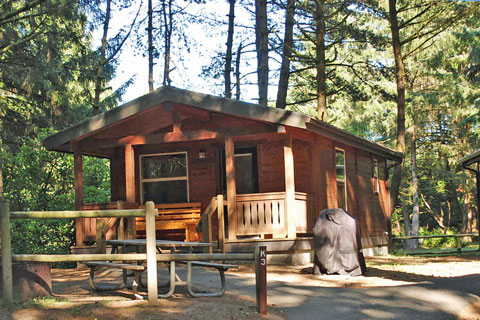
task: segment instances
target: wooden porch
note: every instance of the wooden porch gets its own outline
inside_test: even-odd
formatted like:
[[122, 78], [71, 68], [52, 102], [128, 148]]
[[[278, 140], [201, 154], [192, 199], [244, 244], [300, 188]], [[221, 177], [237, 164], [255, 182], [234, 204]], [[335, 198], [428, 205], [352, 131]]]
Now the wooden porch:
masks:
[[[237, 195], [233, 218], [224, 215], [229, 202], [220, 195], [212, 198], [205, 211], [201, 214], [201, 203], [160, 204], [155, 206], [159, 213], [156, 219], [156, 229], [159, 236], [164, 237], [178, 236], [188, 241], [201, 241], [216, 242], [220, 251], [224, 251], [226, 242], [239, 240], [278, 239], [288, 239], [288, 228], [287, 192], [273, 192], [269, 193], [261, 193]], [[128, 226], [129, 221], [124, 218], [91, 218], [82, 220], [85, 239], [88, 242], [94, 242], [99, 236], [105, 239], [116, 239], [143, 238], [145, 234], [145, 219], [135, 218], [134, 222], [135, 232], [131, 232], [132, 227]], [[316, 220], [314, 196], [300, 192], [295, 192], [294, 214], [289, 219], [294, 219], [296, 228], [294, 238], [298, 235], [310, 235]], [[145, 207], [142, 205], [119, 201], [108, 203], [91, 203], [82, 205], [82, 210], [134, 209]]]

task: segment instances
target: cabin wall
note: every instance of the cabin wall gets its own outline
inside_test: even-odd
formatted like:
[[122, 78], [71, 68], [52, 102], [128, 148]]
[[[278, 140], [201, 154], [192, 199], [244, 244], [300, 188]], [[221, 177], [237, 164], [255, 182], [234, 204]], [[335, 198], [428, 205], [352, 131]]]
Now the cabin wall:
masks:
[[347, 146], [342, 146], [342, 148], [345, 152], [346, 179], [347, 187], [346, 186], [347, 193], [347, 211], [356, 218], [359, 222], [363, 219], [362, 215], [359, 211], [359, 205], [358, 201], [360, 197], [359, 188], [358, 166], [357, 159], [357, 151], [355, 148]]
[[283, 140], [270, 141], [266, 140], [260, 142], [258, 146], [259, 158], [259, 168], [258, 172], [259, 176], [259, 192], [261, 193], [285, 191], [285, 176], [283, 150], [284, 144]]
[[[384, 245], [388, 245], [389, 220], [388, 209], [388, 192], [386, 185], [385, 163], [384, 159], [373, 157], [371, 154], [357, 149], [358, 190], [357, 194], [358, 200], [358, 215], [360, 218], [360, 225], [362, 233], [362, 243], [365, 248], [369, 248]], [[378, 159], [379, 169], [379, 186], [380, 192], [376, 194], [375, 189], [373, 176], [374, 164], [374, 159]]]
[[[388, 245], [388, 235], [390, 231], [389, 196], [385, 158], [378, 157], [349, 145], [343, 144], [325, 136], [317, 135], [310, 144], [304, 136], [301, 140], [294, 139], [293, 148], [295, 167], [295, 183], [296, 191], [306, 192], [315, 196], [315, 219], [321, 210], [328, 208], [338, 208], [335, 154], [337, 148], [345, 151], [347, 211], [357, 218], [362, 232], [362, 245], [366, 248], [371, 248]], [[379, 184], [379, 193], [376, 192], [373, 179], [374, 159], [378, 160]]]
[[294, 159], [295, 187], [295, 191], [308, 193], [312, 193], [311, 182], [312, 165], [311, 154], [311, 143], [301, 140], [293, 139], [293, 155]]
[[[319, 135], [298, 135], [294, 132], [292, 136], [292, 146], [295, 168], [295, 190], [313, 195], [315, 199], [315, 219], [322, 209], [338, 207], [335, 162], [335, 149], [339, 148], [345, 151], [347, 195], [347, 210], [358, 219], [362, 232], [362, 244], [367, 248], [386, 244], [386, 235], [389, 231], [390, 218], [388, 214], [388, 185], [386, 181], [385, 159], [372, 156], [370, 153], [360, 150], [352, 146], [344, 145], [327, 137]], [[189, 202], [202, 202], [202, 212], [206, 209], [212, 197], [220, 193], [219, 186], [220, 151], [224, 146], [223, 142], [218, 140], [152, 145], [135, 146], [136, 175], [136, 201], [140, 202], [140, 179], [139, 163], [140, 155], [186, 151], [188, 155], [189, 189]], [[284, 140], [279, 136], [271, 138], [262, 138], [252, 141], [235, 142], [235, 146], [257, 146], [258, 154], [258, 176], [260, 193], [285, 191], [284, 161], [283, 156]], [[111, 158], [112, 188], [112, 201], [125, 199], [125, 159], [123, 147], [118, 147]], [[379, 193], [375, 192], [373, 178], [373, 159], [377, 159], [379, 166]], [[212, 228], [217, 229], [217, 218], [215, 214]], [[199, 151], [205, 152], [205, 159], [199, 159]]]
[[335, 168], [335, 146], [332, 140], [328, 138], [319, 136], [317, 141], [319, 156], [320, 176], [319, 183], [319, 206], [317, 210], [319, 212], [324, 209], [329, 208], [335, 208], [338, 206], [337, 201]]

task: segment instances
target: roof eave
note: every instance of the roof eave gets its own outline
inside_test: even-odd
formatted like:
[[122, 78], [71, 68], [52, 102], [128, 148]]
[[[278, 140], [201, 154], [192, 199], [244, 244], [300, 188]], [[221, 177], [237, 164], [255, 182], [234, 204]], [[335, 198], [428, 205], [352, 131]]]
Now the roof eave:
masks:
[[[290, 111], [266, 107], [239, 101], [195, 92], [176, 88], [174, 87], [164, 86], [150, 93], [135, 99], [118, 107], [98, 115], [94, 116], [75, 126], [70, 127], [54, 134], [43, 140], [44, 146], [49, 150], [54, 150], [83, 136], [111, 125], [118, 121], [128, 118], [140, 112], [159, 105], [167, 103], [180, 103], [207, 110], [250, 119], [254, 118], [259, 120], [306, 129], [305, 123], [310, 119], [304, 115]], [[71, 152], [70, 146], [68, 149]]]
[[314, 119], [310, 119], [306, 126], [311, 130], [323, 135], [328, 136], [332, 138], [340, 141], [347, 144], [363, 150], [377, 155], [399, 163], [403, 161], [403, 153], [392, 150], [377, 143], [373, 142], [361, 137], [356, 136], [344, 130], [338, 128], [325, 122], [318, 120]]
[[477, 162], [480, 162], [480, 149], [460, 159], [459, 162], [463, 167], [467, 167]]

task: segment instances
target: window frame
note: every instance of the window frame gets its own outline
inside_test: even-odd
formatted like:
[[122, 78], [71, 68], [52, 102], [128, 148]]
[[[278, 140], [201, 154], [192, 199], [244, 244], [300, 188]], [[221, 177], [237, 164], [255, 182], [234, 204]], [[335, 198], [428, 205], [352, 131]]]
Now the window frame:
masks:
[[[171, 152], [161, 153], [147, 154], [143, 154], [139, 156], [139, 172], [140, 196], [141, 204], [144, 204], [143, 184], [151, 182], [174, 181], [186, 181], [187, 197], [187, 203], [191, 202], [190, 201], [189, 188], [189, 170], [188, 151], [182, 151], [180, 152]], [[184, 176], [173, 177], [159, 178], [149, 178], [143, 179], [143, 158], [150, 157], [164, 156], [173, 155], [177, 155], [181, 154], [185, 155], [186, 167], [186, 175]]]
[[378, 160], [377, 158], [373, 158], [372, 165], [372, 170], [373, 170], [372, 174], [373, 192], [378, 195], [380, 193], [379, 182], [379, 165]]
[[[335, 147], [334, 154], [335, 171], [336, 189], [337, 194], [338, 192], [338, 182], [340, 182], [344, 184], [344, 194], [345, 204], [344, 202], [345, 211], [348, 211], [347, 187], [347, 177], [346, 158], [346, 154], [345, 149], [339, 148], [340, 147]], [[337, 175], [337, 159], [336, 155], [339, 150], [343, 155], [343, 162], [344, 179], [339, 179]], [[341, 207], [339, 203], [338, 202], [338, 194], [337, 195], [337, 207]]]

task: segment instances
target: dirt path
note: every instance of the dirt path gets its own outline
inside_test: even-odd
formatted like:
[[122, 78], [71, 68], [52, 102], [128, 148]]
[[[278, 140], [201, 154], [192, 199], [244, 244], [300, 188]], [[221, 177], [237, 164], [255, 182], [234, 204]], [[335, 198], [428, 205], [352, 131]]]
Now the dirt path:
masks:
[[[255, 312], [255, 302], [251, 294], [254, 282], [254, 275], [252, 266], [241, 266], [239, 270], [227, 272], [228, 280], [232, 285], [223, 297], [191, 299], [183, 286], [177, 287], [176, 293], [170, 299], [160, 300], [158, 306], [152, 306], [142, 301], [131, 301], [131, 293], [128, 289], [112, 292], [93, 292], [88, 288], [88, 270], [52, 270], [55, 296], [53, 299], [42, 299], [22, 305], [11, 306], [0, 310], [0, 319], [109, 319], [209, 319], [288, 319], [289, 316], [284, 309], [277, 305], [269, 305], [269, 316], [263, 317]], [[368, 274], [360, 277], [351, 277], [335, 275], [323, 276], [315, 276], [311, 274], [311, 266], [268, 266], [268, 281], [275, 284], [272, 294], [282, 286], [308, 289], [327, 288], [368, 288], [387, 289], [398, 286], [407, 287], [422, 283], [459, 278], [480, 273], [480, 255], [427, 258], [405, 257], [379, 257], [367, 258]], [[458, 312], [456, 318], [461, 319], [480, 319], [480, 302], [477, 300]], [[207, 277], [201, 280], [207, 283], [214, 281]], [[237, 290], [241, 286], [251, 293]], [[106, 274], [105, 279], [116, 276], [113, 274]]]

